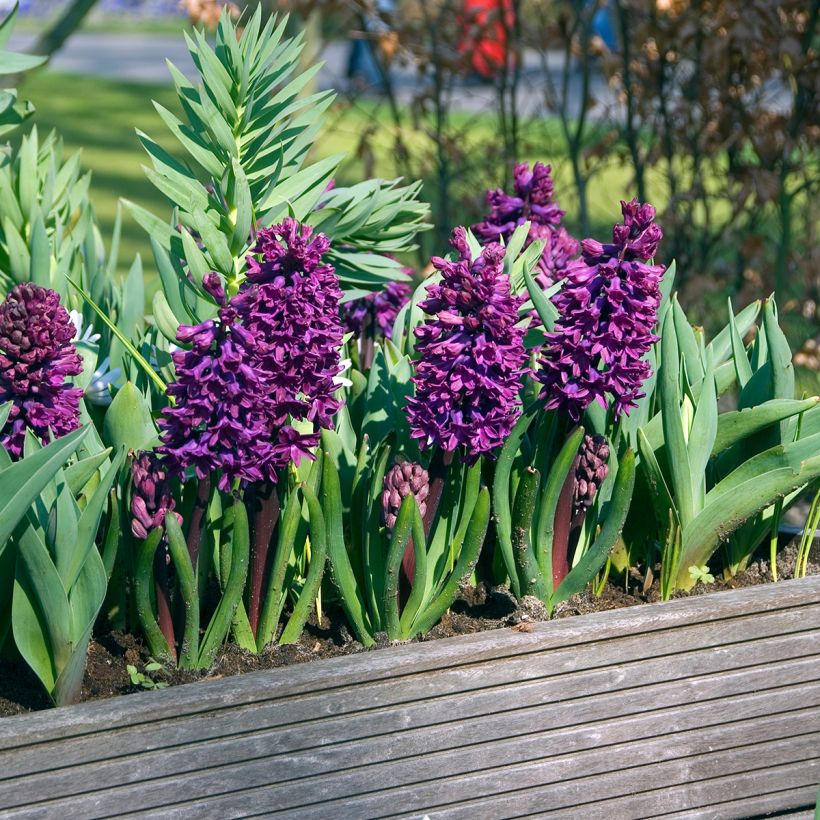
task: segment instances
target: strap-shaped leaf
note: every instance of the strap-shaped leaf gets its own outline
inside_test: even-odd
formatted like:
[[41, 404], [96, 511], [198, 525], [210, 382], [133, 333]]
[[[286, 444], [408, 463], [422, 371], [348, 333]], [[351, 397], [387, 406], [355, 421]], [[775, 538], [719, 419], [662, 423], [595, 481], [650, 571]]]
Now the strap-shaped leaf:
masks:
[[87, 432], [87, 428], [82, 428], [51, 443], [34, 454], [0, 470], [0, 553], [2, 551], [18, 523], [36, 498], [79, 445]]
[[635, 454], [629, 449], [620, 461], [611, 500], [608, 506], [604, 523], [598, 536], [580, 560], [567, 575], [551, 598], [552, 606], [584, 590], [603, 566], [609, 554], [615, 546], [623, 530], [633, 493], [635, 476]]

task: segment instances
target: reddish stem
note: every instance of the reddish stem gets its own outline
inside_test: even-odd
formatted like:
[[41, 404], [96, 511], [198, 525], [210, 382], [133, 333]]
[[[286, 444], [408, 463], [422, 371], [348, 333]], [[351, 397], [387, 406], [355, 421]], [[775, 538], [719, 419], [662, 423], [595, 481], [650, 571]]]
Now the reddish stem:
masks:
[[268, 572], [271, 540], [280, 515], [280, 503], [278, 493], [274, 485], [266, 484], [260, 488], [253, 501], [253, 536], [250, 560], [248, 616], [252, 632], [256, 636], [263, 605], [263, 585]]
[[572, 517], [576, 478], [575, 474], [579, 458], [576, 455], [561, 491], [555, 513], [552, 553], [553, 591], [555, 591], [569, 572], [570, 537], [572, 530]]
[[173, 661], [177, 661], [177, 649], [173, 618], [171, 610], [171, 599], [167, 557], [169, 555], [164, 539], [154, 557], [154, 580], [158, 622], [161, 631], [168, 645]]

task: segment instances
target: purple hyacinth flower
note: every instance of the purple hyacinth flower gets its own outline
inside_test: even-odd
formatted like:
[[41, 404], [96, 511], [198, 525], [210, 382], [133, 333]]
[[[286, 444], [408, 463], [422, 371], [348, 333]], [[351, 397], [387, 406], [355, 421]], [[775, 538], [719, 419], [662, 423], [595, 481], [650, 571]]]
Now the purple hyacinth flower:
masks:
[[660, 282], [665, 266], [648, 264], [647, 260], [655, 255], [663, 232], [654, 222], [655, 210], [651, 205], [641, 205], [634, 199], [631, 203], [622, 202], [623, 224], [614, 226], [612, 243], [603, 244], [589, 238], [582, 243], [583, 257], [572, 264], [567, 273], [567, 284], [553, 300], [561, 316], [554, 332], [546, 334], [547, 341], [538, 376], [544, 386], [542, 393], [547, 408], [562, 409], [576, 423], [594, 400], [607, 407], [607, 396], [611, 396], [616, 417], [634, 407], [641, 396], [640, 387], [650, 373], [650, 364], [643, 358], [657, 338], [653, 333], [660, 301]]
[[56, 292], [25, 282], [12, 288], [0, 308], [0, 406], [11, 401], [11, 409], [5, 425], [0, 432], [0, 443], [15, 459], [21, 456], [27, 427], [45, 443], [53, 436], [60, 437], [78, 428], [80, 419], [79, 405], [84, 391], [71, 385], [68, 379], [81, 373], [83, 369], [82, 361], [72, 342], [76, 329]]
[[235, 480], [245, 483], [276, 479], [270, 421], [266, 413], [267, 388], [262, 375], [253, 365], [255, 346], [253, 335], [239, 325], [237, 310], [229, 304], [221, 308], [217, 320], [210, 320], [199, 325], [180, 327], [176, 338], [191, 348], [173, 353], [177, 379], [168, 386], [168, 393], [175, 403], [164, 409], [159, 422], [163, 443], [159, 449], [170, 471], [182, 479], [187, 468], [193, 468], [201, 480], [220, 469], [219, 487], [228, 492]]
[[433, 257], [432, 263], [441, 275], [441, 283], [427, 287], [428, 297], [420, 306], [431, 317], [425, 324], [416, 328], [418, 359], [414, 379], [415, 397], [408, 400], [411, 435], [421, 440], [422, 448], [436, 444], [449, 453], [461, 446], [468, 463], [501, 447], [521, 412], [519, 390], [527, 356], [523, 343], [525, 329], [519, 325], [518, 309], [524, 299], [511, 295], [509, 278], [503, 272], [504, 248], [491, 242], [474, 261], [469, 249], [464, 228], [456, 228], [450, 242], [459, 255], [455, 262]]
[[565, 212], [553, 201], [553, 183], [550, 166], [536, 161], [531, 171], [528, 163], [517, 164], [514, 168], [514, 194], [510, 195], [500, 189], [488, 192], [487, 198], [489, 213], [483, 222], [472, 226], [472, 231], [483, 244], [502, 241], [507, 244], [516, 229], [529, 220], [531, 224], [525, 247], [537, 240], [544, 240], [545, 247], [537, 267], [536, 280], [545, 289], [563, 277], [569, 263], [578, 253], [580, 244], [560, 225]]
[[[321, 260], [329, 248], [329, 240], [322, 234], [313, 235], [311, 227], [288, 217], [279, 225], [260, 230], [254, 253], [249, 259], [248, 286], [233, 301], [242, 316], [243, 325], [256, 341], [255, 366], [269, 389], [268, 406], [275, 425], [283, 425], [289, 417], [312, 422], [319, 427], [330, 429], [341, 402], [334, 395], [338, 388], [337, 377], [342, 370], [340, 349], [344, 331], [339, 313], [341, 292], [334, 268]], [[318, 443], [318, 432], [303, 437], [304, 450]]]
[[[367, 336], [375, 337], [379, 335], [388, 339], [392, 338], [393, 325], [401, 309], [409, 302], [412, 291], [411, 286], [404, 282], [390, 281], [383, 289], [356, 300], [350, 301], [342, 305], [342, 316], [346, 329], [359, 338]], [[409, 268], [404, 272], [410, 272]]]
[[[334, 396], [341, 367], [339, 351], [343, 332], [338, 308], [341, 294], [334, 269], [321, 261], [330, 244], [324, 235], [312, 236], [312, 229], [288, 218], [280, 225], [260, 230], [253, 254], [248, 257], [248, 284], [228, 302], [220, 276], [212, 273], [203, 278], [203, 286], [221, 305], [217, 319], [180, 328], [177, 339], [191, 349], [175, 353], [176, 379], [167, 390], [176, 403], [163, 411], [160, 423], [163, 443], [160, 449], [171, 471], [181, 476], [191, 467], [201, 479], [218, 470], [220, 488], [228, 491], [237, 479], [242, 485], [263, 481], [277, 482], [279, 468], [308, 456], [320, 440], [316, 426], [329, 428], [341, 402]], [[302, 432], [291, 426], [291, 421], [313, 422], [314, 431]]]
[[[175, 501], [170, 488], [170, 480], [162, 459], [152, 452], [141, 452], [135, 456], [131, 466], [132, 470], [133, 486], [131, 505], [132, 520], [131, 529], [135, 537], [146, 540], [151, 530], [163, 525], [166, 513], [175, 509]], [[182, 516], [175, 512], [178, 522], [182, 523]]]

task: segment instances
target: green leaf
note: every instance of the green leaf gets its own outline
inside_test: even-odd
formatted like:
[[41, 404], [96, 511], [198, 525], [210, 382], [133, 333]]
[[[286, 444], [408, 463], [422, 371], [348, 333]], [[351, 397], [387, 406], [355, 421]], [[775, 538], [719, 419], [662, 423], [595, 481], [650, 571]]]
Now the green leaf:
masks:
[[[333, 579], [339, 591], [343, 608], [358, 638], [363, 645], [370, 646], [375, 644], [365, 604], [358, 581], [355, 576], [345, 544], [342, 508], [342, 498], [338, 471], [331, 457], [326, 453], [324, 460], [321, 497], [327, 531], [328, 550]], [[327, 431], [323, 431], [323, 437]]]
[[818, 406], [820, 398], [812, 397], [804, 400], [784, 399], [775, 399], [753, 407], [719, 414], [717, 432], [712, 451], [712, 456], [719, 454], [743, 439], [769, 427], [773, 424], [811, 410]]
[[129, 340], [103, 310], [94, 303], [88, 293], [72, 279], [68, 278], [69, 283], [77, 290], [86, 302], [124, 346], [134, 360], [157, 386], [161, 393], [165, 393], [167, 389], [166, 384]]
[[103, 438], [108, 445], [116, 449], [123, 448], [130, 451], [148, 450], [159, 435], [152, 417], [150, 407], [143, 394], [132, 382], [128, 381], [119, 389], [105, 415], [103, 426]]
[[5, 468], [0, 471], [0, 554], [16, 526], [36, 498], [53, 478], [55, 474], [77, 448], [89, 429], [82, 428], [51, 443], [37, 452]]
[[665, 444], [667, 449], [672, 488], [676, 500], [681, 521], [684, 526], [694, 517], [695, 510], [692, 486], [692, 474], [681, 412], [680, 369], [676, 330], [672, 311], [667, 312], [662, 331], [662, 358], [659, 379], [662, 424]]
[[573, 595], [583, 591], [603, 566], [609, 554], [615, 546], [623, 530], [633, 493], [635, 476], [635, 458], [634, 453], [630, 448], [620, 460], [617, 477], [604, 523], [598, 536], [581, 559], [572, 569], [561, 583], [551, 599], [553, 605], [567, 599]]

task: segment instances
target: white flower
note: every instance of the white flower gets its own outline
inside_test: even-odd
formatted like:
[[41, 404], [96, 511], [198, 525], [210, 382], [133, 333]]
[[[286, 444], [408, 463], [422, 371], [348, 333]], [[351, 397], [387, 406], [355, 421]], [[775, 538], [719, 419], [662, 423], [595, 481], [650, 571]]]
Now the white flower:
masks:
[[333, 379], [333, 383], [338, 387], [345, 387], [349, 388], [353, 386], [352, 381], [341, 374], [345, 373], [352, 365], [351, 359], [343, 359], [339, 361], [342, 368], [339, 372]]
[[85, 393], [86, 399], [92, 404], [99, 406], [107, 406], [111, 404], [112, 399], [110, 387], [120, 380], [122, 376], [122, 372], [120, 368], [110, 369], [110, 358], [106, 357], [93, 374]]
[[82, 343], [95, 344], [99, 341], [101, 337], [99, 333], [93, 333], [93, 326], [89, 324], [83, 331], [83, 323], [82, 314], [75, 310], [70, 310], [69, 315], [70, 319], [75, 328], [75, 332], [74, 341]]

